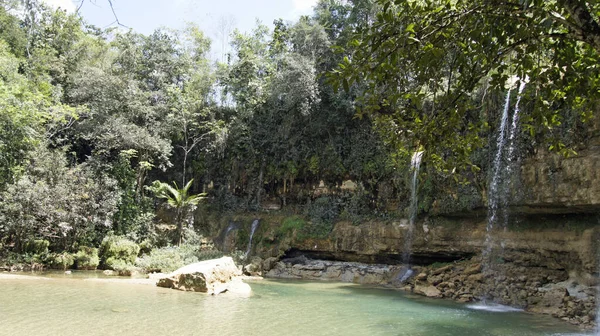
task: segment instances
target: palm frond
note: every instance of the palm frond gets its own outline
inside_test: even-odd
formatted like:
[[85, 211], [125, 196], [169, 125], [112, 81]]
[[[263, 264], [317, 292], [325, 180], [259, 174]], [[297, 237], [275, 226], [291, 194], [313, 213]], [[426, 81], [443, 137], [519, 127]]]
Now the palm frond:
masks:
[[197, 205], [206, 195], [205, 193], [193, 195], [188, 195], [188, 192], [193, 182], [193, 178], [181, 189], [179, 189], [177, 183], [173, 181], [173, 186], [164, 182], [154, 181], [151, 186], [146, 187], [154, 193], [156, 197], [166, 199], [170, 207], [177, 208], [182, 208], [191, 205]]

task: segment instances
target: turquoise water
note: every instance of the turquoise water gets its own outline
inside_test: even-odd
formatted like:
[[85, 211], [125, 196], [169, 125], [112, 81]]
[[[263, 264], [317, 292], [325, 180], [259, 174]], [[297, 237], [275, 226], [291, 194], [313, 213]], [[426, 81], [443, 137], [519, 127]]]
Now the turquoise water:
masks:
[[[244, 298], [228, 293], [218, 296], [210, 296], [112, 280], [106, 281], [96, 273], [76, 273], [72, 275], [51, 276], [47, 279], [0, 279], [0, 335], [103, 335], [112, 334], [135, 335], [283, 335], [287, 336], [304, 335], [407, 335], [414, 336], [427, 335], [470, 336], [498, 335], [509, 336], [576, 334], [578, 329], [552, 318], [516, 312], [496, 313], [474, 310], [452, 302], [428, 299], [395, 291], [348, 284], [325, 282], [299, 282], [266, 280], [250, 282], [254, 295]], [[90, 274], [101, 279], [89, 279]]]

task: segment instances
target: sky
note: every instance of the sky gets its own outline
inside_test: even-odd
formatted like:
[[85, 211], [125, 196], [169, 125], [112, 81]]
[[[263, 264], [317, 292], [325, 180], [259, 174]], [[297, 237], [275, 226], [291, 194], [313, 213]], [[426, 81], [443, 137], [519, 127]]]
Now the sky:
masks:
[[[301, 15], [310, 14], [318, 0], [112, 0], [115, 12], [121, 24], [140, 33], [149, 34], [158, 28], [163, 27], [178, 29], [184, 27], [186, 22], [195, 22], [213, 41], [213, 58], [223, 54], [222, 49], [223, 44], [228, 45], [228, 41], [222, 38], [222, 31], [219, 27], [226, 27], [235, 28], [248, 33], [256, 24], [257, 19], [271, 27], [273, 20], [280, 18], [286, 20], [295, 21]], [[115, 16], [112, 12], [108, 0], [84, 0], [83, 4], [78, 0], [41, 0], [54, 7], [60, 7], [74, 13], [80, 5], [79, 13], [87, 22], [99, 27], [104, 28], [116, 25]]]
[[[198, 23], [209, 35], [221, 18], [232, 18], [235, 23], [235, 27], [243, 31], [248, 31], [254, 26], [257, 18], [266, 24], [271, 24], [274, 19], [281, 18], [288, 20], [295, 20], [301, 15], [310, 14], [317, 0], [112, 0], [116, 14], [122, 24], [144, 34], [149, 34], [157, 28], [163, 26], [173, 28], [180, 28], [187, 21]], [[103, 28], [109, 26], [114, 23], [115, 19], [110, 7], [108, 0], [85, 0], [79, 12], [87, 22]], [[80, 0], [42, 0], [55, 7], [60, 7], [70, 12], [74, 12], [80, 4]]]

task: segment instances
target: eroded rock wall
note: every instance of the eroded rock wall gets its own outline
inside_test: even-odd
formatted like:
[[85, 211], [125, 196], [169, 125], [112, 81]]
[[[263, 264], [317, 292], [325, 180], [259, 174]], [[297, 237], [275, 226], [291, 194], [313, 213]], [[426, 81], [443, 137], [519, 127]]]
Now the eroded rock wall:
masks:
[[[500, 230], [494, 233], [494, 241], [503, 248], [495, 250], [493, 266], [485, 270], [481, 267], [481, 257], [486, 239], [486, 219], [475, 217], [428, 217], [417, 220], [412, 251], [413, 276], [408, 283], [398, 284], [405, 238], [408, 228], [406, 220], [370, 221], [358, 224], [343, 221], [337, 223], [326, 238], [302, 238], [298, 230], [289, 231], [287, 235], [282, 235], [280, 229], [283, 217], [263, 214], [252, 255], [263, 258], [252, 271], [275, 277], [332, 280], [400, 287], [427, 296], [451, 299], [463, 302], [477, 301], [484, 298], [539, 313], [549, 314], [577, 324], [591, 326], [594, 320], [597, 277], [597, 252], [600, 234], [598, 215], [588, 214], [568, 215], [564, 214], [513, 216], [506, 231]], [[302, 258], [322, 260], [317, 262], [304, 262]], [[248, 243], [242, 238], [240, 248]]]
[[555, 154], [541, 153], [525, 161], [521, 169], [522, 188], [515, 190], [518, 201], [515, 205], [522, 211], [533, 213], [567, 213], [600, 212], [600, 150], [595, 146], [580, 152], [577, 156], [566, 158]]
[[[542, 267], [573, 272], [592, 273], [596, 272], [596, 252], [598, 233], [598, 217], [594, 215], [570, 216], [563, 215], [550, 217], [529, 217], [515, 218], [507, 230], [495, 233], [495, 240], [502, 243], [504, 247], [502, 254], [503, 260], [527, 267]], [[317, 258], [372, 263], [398, 264], [401, 260], [407, 228], [406, 221], [373, 221], [357, 225], [348, 222], [338, 222], [328, 238], [318, 239], [294, 240], [288, 248]], [[484, 218], [450, 218], [437, 217], [423, 219], [417, 222], [414, 237], [412, 256], [413, 263], [423, 265], [439, 262], [445, 262], [469, 258], [481, 254], [484, 248], [487, 222]]]

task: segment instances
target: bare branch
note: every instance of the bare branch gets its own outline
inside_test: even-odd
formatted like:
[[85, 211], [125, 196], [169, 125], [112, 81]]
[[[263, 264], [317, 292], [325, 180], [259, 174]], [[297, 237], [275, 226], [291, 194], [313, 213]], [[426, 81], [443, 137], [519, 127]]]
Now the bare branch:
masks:
[[130, 28], [120, 22], [114, 8], [112, 0], [108, 0], [110, 7], [116, 21], [115, 22], [119, 25], [126, 28]]
[[[130, 27], [127, 26], [121, 23], [114, 8], [113, 1], [114, 0], [107, 0], [109, 4], [112, 13], [115, 20], [108, 25], [102, 28], [106, 28], [116, 23], [118, 25], [129, 29]], [[86, 0], [80, 0], [80, 1], [77, 8], [76, 13], [79, 13], [82, 7]], [[99, 7], [98, 6], [95, 0], [87, 0], [87, 1], [95, 6]]]
[[76, 8], [76, 13], [80, 13], [79, 12], [83, 5], [85, 1], [86, 0], [81, 0], [79, 4], [78, 5], [77, 10]]

